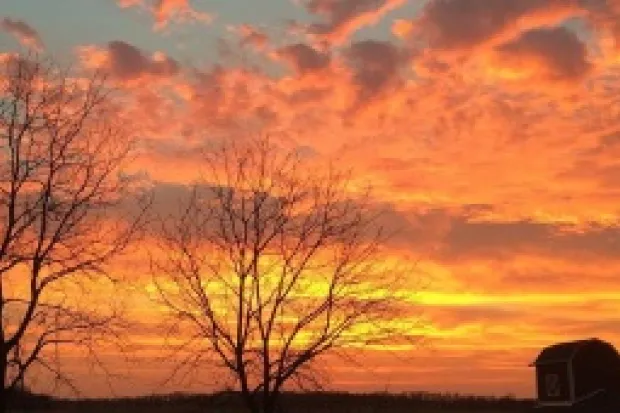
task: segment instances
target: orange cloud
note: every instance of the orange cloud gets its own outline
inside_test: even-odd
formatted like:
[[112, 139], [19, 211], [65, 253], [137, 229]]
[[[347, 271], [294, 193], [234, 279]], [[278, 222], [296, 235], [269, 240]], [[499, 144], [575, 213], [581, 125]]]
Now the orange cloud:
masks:
[[362, 27], [375, 24], [387, 13], [403, 5], [406, 1], [400, 0], [308, 0], [306, 4], [307, 9], [312, 13], [323, 17], [326, 21], [312, 24], [308, 27], [308, 32], [333, 44], [341, 44], [348, 40], [351, 35]]
[[288, 63], [294, 70], [297, 74], [302, 74], [326, 68], [331, 63], [331, 57], [329, 53], [319, 51], [312, 47], [301, 43], [286, 46], [277, 50], [275, 53], [276, 57], [281, 59]]
[[[401, 207], [417, 203], [448, 205], [469, 204], [499, 205], [494, 214], [538, 220], [608, 220], [616, 215], [614, 196], [599, 186], [614, 179], [613, 165], [607, 151], [592, 151], [600, 145], [599, 138], [614, 132], [620, 123], [614, 111], [615, 88], [565, 89], [561, 101], [547, 85], [563, 78], [599, 84], [598, 76], [607, 76], [604, 71], [570, 72], [581, 63], [579, 49], [566, 48], [567, 57], [556, 57], [560, 52], [549, 46], [531, 46], [541, 38], [539, 34], [520, 41], [503, 52], [508, 56], [499, 68], [532, 70], [531, 87], [516, 89], [509, 78], [486, 79], [485, 55], [475, 63], [481, 66], [467, 72], [458, 67], [430, 73], [422, 78], [412, 80], [407, 51], [385, 42], [371, 41], [357, 43], [329, 56], [309, 46], [292, 45], [278, 50], [279, 57], [295, 70], [281, 78], [250, 69], [215, 67], [197, 71], [195, 75], [181, 71], [173, 78], [161, 77], [162, 66], [141, 64], [116, 63], [117, 72], [127, 77], [139, 73], [153, 79], [158, 75], [169, 92], [159, 92], [157, 82], [133, 92], [146, 105], [139, 115], [155, 137], [173, 133], [175, 138], [192, 140], [208, 134], [220, 136], [267, 132], [288, 136], [302, 142], [308, 140], [316, 151], [324, 156], [337, 156], [341, 161], [361, 169], [360, 178], [371, 179], [387, 199], [395, 198]], [[110, 68], [110, 50], [91, 50], [92, 60], [99, 53]], [[574, 115], [582, 112], [598, 114], [595, 118]], [[379, 157], [374, 146], [380, 143], [382, 149]], [[491, 175], [493, 184], [481, 186]], [[550, 28], [552, 38], [560, 32]], [[561, 41], [574, 39], [568, 34]], [[351, 111], [366, 106], [366, 111]], [[171, 126], [170, 117], [178, 120]]]
[[38, 51], [42, 51], [44, 47], [43, 41], [38, 33], [35, 29], [25, 22], [8, 18], [5, 18], [0, 21], [0, 30], [7, 32], [13, 36], [23, 45]]
[[269, 41], [269, 37], [263, 31], [259, 30], [251, 25], [244, 24], [237, 27], [233, 27], [232, 31], [236, 32], [240, 37], [240, 46], [244, 47], [246, 46], [250, 46], [257, 50], [264, 50], [268, 45]]
[[128, 8], [138, 6], [148, 9], [155, 21], [154, 26], [155, 30], [161, 30], [167, 27], [170, 22], [178, 22], [197, 21], [205, 23], [210, 23], [213, 19], [213, 15], [208, 13], [199, 11], [192, 7], [189, 0], [117, 0], [117, 4], [122, 8]]
[[145, 76], [168, 77], [178, 73], [179, 69], [178, 63], [173, 59], [161, 53], [156, 53], [151, 57], [146, 56], [144, 52], [132, 45], [122, 41], [112, 41], [104, 48], [89, 46], [82, 47], [79, 52], [82, 62], [84, 66], [96, 69], [103, 69], [110, 73], [113, 77], [123, 81], [133, 80]]
[[207, 13], [199, 12], [190, 6], [189, 0], [156, 0], [153, 8], [156, 24], [156, 28], [160, 29], [166, 27], [169, 21], [173, 19], [188, 20], [193, 20], [205, 22], [210, 22], [213, 18], [213, 16]]
[[363, 103], [381, 94], [388, 93], [396, 88], [400, 84], [403, 79], [402, 74], [402, 70], [409, 61], [409, 56], [407, 52], [400, 49], [396, 46], [389, 42], [381, 41], [368, 40], [354, 43], [344, 52], [351, 65], [354, 75], [354, 80], [359, 92], [359, 103]]
[[603, 55], [603, 59], [607, 60], [608, 63], [617, 65], [620, 64], [620, 2], [617, 0], [603, 0], [601, 1], [589, 0], [585, 2], [589, 9], [589, 20], [594, 29], [600, 37], [600, 42], [599, 46]]
[[[476, 47], [510, 40], [522, 32], [537, 27], [557, 24], [568, 18], [580, 15], [583, 11], [578, 2], [573, 0], [527, 0], [516, 2], [490, 2], [483, 0], [433, 0], [428, 3], [419, 18], [414, 21], [414, 34], [422, 36], [424, 43], [434, 49], [449, 51], [461, 51], [466, 52]], [[401, 22], [400, 27], [406, 27]]]
[[512, 79], [532, 81], [578, 81], [584, 78], [591, 68], [586, 47], [574, 33], [563, 27], [534, 29], [523, 34], [519, 38], [496, 47], [493, 52], [492, 70], [499, 76], [508, 79]]

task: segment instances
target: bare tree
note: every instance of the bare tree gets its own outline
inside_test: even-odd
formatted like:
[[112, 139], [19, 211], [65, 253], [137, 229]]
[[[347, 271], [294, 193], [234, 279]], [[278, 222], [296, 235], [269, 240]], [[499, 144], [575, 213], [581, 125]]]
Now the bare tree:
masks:
[[120, 170], [132, 146], [112, 118], [113, 112], [104, 77], [96, 74], [87, 79], [75, 77], [42, 57], [14, 55], [3, 61], [0, 76], [0, 378], [0, 413], [5, 411], [7, 394], [24, 382], [27, 371], [37, 369], [37, 376], [46, 371], [58, 382], [72, 386], [70, 379], [64, 374], [58, 359], [62, 347], [81, 346], [93, 351], [97, 339], [113, 333], [111, 323], [116, 317], [115, 311], [100, 312], [81, 303], [80, 295], [108, 276], [105, 265], [126, 248], [143, 223], [145, 209], [122, 221], [113, 211], [127, 195], [130, 182]]
[[298, 152], [282, 150], [265, 138], [242, 144], [226, 144], [205, 153], [205, 181], [196, 184], [178, 216], [169, 216], [163, 221], [159, 250], [155, 253], [152, 266], [159, 299], [174, 317], [171, 329], [183, 355], [174, 373], [183, 375], [198, 368], [200, 362], [216, 363], [231, 372], [250, 412], [275, 412], [283, 386], [295, 385], [304, 388], [320, 384], [312, 362], [324, 354], [394, 340], [398, 332], [393, 323], [398, 307], [395, 279], [403, 274], [391, 272], [395, 267], [379, 260], [383, 238], [367, 192], [355, 194], [353, 183], [347, 175], [328, 167], [324, 172], [309, 169]]

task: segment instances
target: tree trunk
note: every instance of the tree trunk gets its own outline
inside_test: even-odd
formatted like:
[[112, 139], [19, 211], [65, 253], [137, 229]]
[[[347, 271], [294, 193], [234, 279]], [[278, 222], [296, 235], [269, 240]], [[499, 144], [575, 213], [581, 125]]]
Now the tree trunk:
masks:
[[0, 355], [0, 413], [6, 413], [8, 406], [8, 401], [9, 393], [6, 388], [7, 386], [7, 359], [6, 355], [3, 350]]

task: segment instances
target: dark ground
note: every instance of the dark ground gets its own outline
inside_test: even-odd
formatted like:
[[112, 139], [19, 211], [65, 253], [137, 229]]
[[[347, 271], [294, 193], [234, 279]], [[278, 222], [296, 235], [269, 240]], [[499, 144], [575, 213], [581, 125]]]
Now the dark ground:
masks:
[[[534, 401], [509, 398], [493, 398], [444, 394], [413, 393], [407, 394], [391, 394], [383, 393], [363, 394], [341, 393], [287, 393], [282, 396], [282, 413], [437, 413], [442, 412], [479, 413], [514, 413], [529, 412]], [[218, 393], [210, 395], [188, 395], [176, 394], [164, 396], [153, 396], [136, 398], [85, 400], [67, 400], [38, 395], [23, 395], [13, 400], [11, 412], [62, 413], [86, 412], [91, 413], [212, 413], [244, 413], [237, 394], [233, 393]]]

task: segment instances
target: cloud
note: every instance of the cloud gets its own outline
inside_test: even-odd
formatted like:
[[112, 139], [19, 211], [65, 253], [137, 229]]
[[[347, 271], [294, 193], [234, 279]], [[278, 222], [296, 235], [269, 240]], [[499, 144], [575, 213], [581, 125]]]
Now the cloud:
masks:
[[588, 59], [588, 51], [584, 43], [578, 38], [576, 34], [564, 27], [538, 28], [526, 32], [516, 39], [498, 46], [494, 50], [494, 66], [505, 73], [508, 78], [524, 78], [528, 80], [570, 81], [582, 80], [592, 67]]
[[29, 47], [37, 51], [43, 50], [44, 46], [42, 39], [36, 30], [31, 26], [25, 22], [8, 18], [3, 18], [0, 22], [0, 29], [15, 37], [22, 45]]
[[602, 260], [619, 261], [618, 250], [620, 246], [620, 223], [604, 225], [594, 223], [583, 227], [577, 227], [571, 224], [556, 224], [536, 222], [532, 220], [523, 220], [500, 222], [473, 220], [461, 217], [455, 217], [450, 222], [449, 229], [445, 232], [441, 254], [445, 259], [458, 259], [505, 258], [518, 255], [528, 255], [554, 257], [570, 261], [578, 257], [582, 260]]
[[597, 33], [599, 37], [599, 46], [605, 58], [613, 64], [620, 64], [620, 1], [616, 0], [583, 0], [585, 6], [589, 12], [588, 18]]
[[147, 9], [152, 15], [155, 22], [154, 27], [155, 30], [161, 30], [165, 28], [172, 22], [181, 23], [191, 21], [196, 21], [206, 23], [213, 21], [213, 15], [208, 13], [199, 11], [192, 7], [189, 0], [117, 0], [118, 6], [122, 8], [141, 7]]
[[150, 57], [146, 55], [143, 51], [132, 45], [123, 41], [110, 41], [105, 48], [100, 48], [92, 46], [86, 46], [81, 48], [79, 52], [84, 65], [88, 67], [108, 70], [113, 77], [120, 80], [125, 81], [137, 79], [144, 76], [167, 77], [173, 76], [179, 72], [179, 65], [175, 60], [161, 53], [156, 53]]
[[[605, 278], [614, 279], [613, 274], [620, 265], [618, 250], [620, 246], [620, 221], [605, 224], [592, 222], [583, 224], [542, 222], [531, 219], [491, 219], [496, 213], [492, 206], [468, 205], [440, 208], [436, 207], [405, 209], [400, 205], [398, 210], [391, 206], [382, 207], [381, 224], [389, 228], [398, 229], [392, 242], [395, 247], [405, 248], [422, 253], [447, 266], [467, 266], [472, 263], [480, 262], [505, 264], [501, 269], [497, 269], [495, 277], [508, 272], [510, 262], [515, 263], [515, 268], [509, 271], [519, 274], [520, 283], [529, 283], [534, 286], [543, 286], [545, 280], [556, 280], [561, 276], [575, 275], [580, 272], [596, 272], [603, 261], [609, 270], [599, 272]], [[579, 280], [575, 279], [571, 286], [578, 286]], [[464, 280], [469, 268], [460, 275]], [[483, 286], [486, 281], [479, 281]]]
[[615, 149], [620, 149], [620, 131], [615, 131], [604, 135], [600, 137], [600, 149], [602, 150], [614, 148]]
[[309, 33], [317, 36], [334, 44], [343, 44], [355, 32], [364, 26], [375, 24], [388, 12], [397, 8], [404, 4], [405, 0], [310, 0], [306, 2], [306, 7], [309, 12], [322, 16], [325, 20], [324, 22], [316, 23], [311, 24], [308, 29]]
[[355, 42], [345, 51], [345, 55], [349, 62], [354, 72], [354, 80], [360, 94], [359, 99], [365, 100], [385, 92], [398, 85], [401, 80], [401, 73], [402, 69], [409, 60], [408, 54], [390, 42], [371, 40], [364, 40], [366, 41]]
[[156, 24], [156, 28], [160, 29], [165, 27], [172, 19], [187, 20], [193, 20], [205, 22], [210, 22], [214, 18], [210, 14], [198, 11], [191, 7], [189, 0], [156, 0], [153, 8]]
[[277, 57], [282, 59], [286, 62], [299, 74], [320, 70], [325, 68], [330, 64], [331, 58], [329, 53], [319, 51], [310, 46], [301, 43], [297, 43], [280, 48], [275, 53]]
[[268, 45], [269, 41], [269, 37], [262, 31], [249, 24], [243, 24], [237, 27], [233, 27], [232, 30], [237, 33], [240, 37], [240, 46], [244, 47], [246, 46], [250, 46], [256, 50], [264, 50]]
[[408, 31], [405, 23], [400, 22], [398, 31], [422, 36], [427, 45], [434, 49], [449, 51], [468, 51], [475, 47], [482, 45], [508, 41], [522, 32], [539, 26], [556, 24], [570, 17], [578, 15], [583, 12], [576, 0], [532, 0], [508, 1], [465, 0], [433, 0], [426, 5], [420, 17], [413, 22], [411, 27]]
[[118, 6], [122, 8], [125, 8], [137, 6], [143, 4], [143, 0], [117, 0]]

